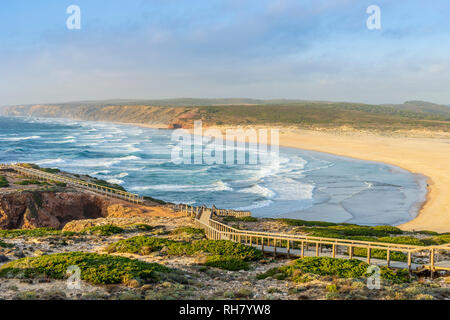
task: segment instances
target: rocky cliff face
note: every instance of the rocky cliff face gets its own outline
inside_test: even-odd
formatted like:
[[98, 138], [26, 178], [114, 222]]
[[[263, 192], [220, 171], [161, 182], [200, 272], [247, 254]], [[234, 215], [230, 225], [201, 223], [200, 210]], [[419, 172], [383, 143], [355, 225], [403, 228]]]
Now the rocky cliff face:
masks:
[[108, 212], [108, 208], [112, 201], [92, 194], [72, 192], [19, 192], [0, 195], [0, 229], [30, 229], [42, 227], [48, 227], [60, 229], [69, 221], [83, 219], [93, 219], [107, 216]]
[[44, 105], [30, 105], [26, 106], [14, 106], [6, 107], [0, 110], [0, 115], [11, 116], [47, 117], [66, 118], [78, 120], [116, 122], [142, 124], [163, 128], [167, 128], [188, 127], [192, 125], [190, 120], [198, 118], [198, 109], [194, 107], [174, 107], [152, 106], [94, 106], [76, 105], [72, 106]]

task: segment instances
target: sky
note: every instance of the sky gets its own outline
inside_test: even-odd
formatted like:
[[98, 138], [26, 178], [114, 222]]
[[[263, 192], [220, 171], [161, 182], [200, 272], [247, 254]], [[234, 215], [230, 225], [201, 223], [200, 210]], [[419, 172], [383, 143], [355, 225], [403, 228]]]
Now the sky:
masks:
[[[129, 0], [125, 1], [113, 0], [5, 0], [0, 3], [0, 105], [29, 104], [102, 99], [156, 99], [190, 97], [197, 98], [251, 98], [268, 99], [275, 98], [382, 103], [401, 103], [408, 100], [423, 100], [450, 105], [450, 0], [368, 0]], [[369, 30], [365, 24], [370, 15], [366, 11], [370, 5], [378, 5], [381, 11], [381, 29]], [[66, 22], [70, 15], [66, 12], [69, 5], [78, 5], [81, 11], [81, 29], [67, 29]]]

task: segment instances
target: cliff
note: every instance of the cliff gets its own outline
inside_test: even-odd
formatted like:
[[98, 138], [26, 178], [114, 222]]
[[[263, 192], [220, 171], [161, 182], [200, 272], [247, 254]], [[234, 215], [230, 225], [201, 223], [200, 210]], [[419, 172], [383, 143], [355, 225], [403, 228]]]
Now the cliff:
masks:
[[17, 106], [5, 107], [1, 110], [1, 114], [7, 116], [21, 116], [36, 117], [65, 118], [79, 120], [95, 121], [116, 122], [142, 124], [157, 127], [166, 128], [170, 128], [183, 126], [187, 119], [190, 119], [196, 116], [198, 109], [193, 107], [175, 107], [153, 106], [112, 106], [100, 106], [78, 105], [73, 106], [61, 105], [30, 105], [28, 106]]
[[73, 220], [99, 218], [107, 215], [108, 208], [111, 204], [111, 200], [91, 194], [75, 192], [17, 192], [0, 195], [0, 229], [30, 229], [42, 227], [47, 227], [60, 229], [68, 222]]

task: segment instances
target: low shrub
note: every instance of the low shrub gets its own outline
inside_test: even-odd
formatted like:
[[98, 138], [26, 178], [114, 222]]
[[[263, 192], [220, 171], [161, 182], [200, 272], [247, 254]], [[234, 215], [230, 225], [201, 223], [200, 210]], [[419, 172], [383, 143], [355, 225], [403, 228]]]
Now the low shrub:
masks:
[[234, 222], [238, 221], [243, 222], [256, 222], [260, 219], [251, 216], [236, 218], [238, 217], [229, 216], [225, 216], [227, 217], [223, 217], [223, 221], [226, 222]]
[[108, 225], [103, 225], [90, 227], [83, 230], [82, 233], [84, 233], [102, 236], [109, 236], [115, 234], [123, 233], [124, 229], [120, 227], [110, 224]]
[[185, 227], [181, 227], [176, 229], [171, 232], [171, 235], [181, 234], [186, 233], [184, 234], [199, 235], [204, 235], [205, 233], [205, 231], [204, 230], [199, 228]]
[[210, 266], [214, 266], [228, 270], [248, 269], [248, 261], [254, 261], [262, 258], [262, 252], [252, 247], [225, 240], [198, 240], [190, 242], [176, 241], [170, 239], [142, 236], [138, 236], [119, 241], [108, 246], [107, 253], [118, 252], [125, 252], [145, 255], [155, 251], [159, 251], [164, 248], [167, 255], [182, 256], [190, 256], [203, 252], [211, 255], [207, 259], [205, 265]]
[[29, 229], [31, 230], [26, 229], [4, 230], [0, 230], [0, 237], [7, 238], [14, 238], [23, 236], [26, 237], [35, 237], [58, 236], [72, 236], [78, 234], [74, 232], [71, 232], [63, 231], [51, 228], [38, 228], [36, 229]]
[[0, 241], [0, 247], [5, 248], [9, 248], [14, 246], [11, 244], [9, 244], [1, 240]]
[[0, 188], [5, 188], [9, 187], [9, 184], [5, 176], [0, 176]]
[[331, 226], [336, 226], [339, 224], [329, 222], [319, 221], [310, 221], [295, 219], [279, 218], [281, 219], [275, 219], [277, 220], [285, 223], [291, 226], [322, 226], [326, 227]]
[[244, 270], [248, 270], [250, 266], [249, 263], [241, 259], [233, 257], [226, 257], [218, 255], [214, 255], [212, 256], [208, 256], [206, 261], [204, 264], [205, 266], [214, 267], [226, 270], [233, 271]]
[[68, 267], [74, 265], [79, 267], [81, 271], [81, 279], [82, 279], [94, 284], [111, 284], [126, 283], [132, 279], [137, 279], [147, 283], [159, 281], [162, 274], [171, 272], [172, 270], [164, 266], [154, 263], [148, 263], [133, 259], [92, 253], [71, 252], [69, 253], [60, 253], [16, 260], [8, 263], [0, 267], [0, 277], [8, 277], [12, 278], [16, 276], [31, 278], [43, 276], [54, 279], [63, 279], [67, 277], [67, 271]]
[[17, 182], [14, 184], [21, 185], [42, 185], [47, 184], [47, 183], [39, 181], [40, 180], [23, 180], [18, 182]]
[[[264, 273], [257, 276], [258, 279], [263, 279], [268, 277], [272, 277], [280, 279], [286, 279], [288, 278], [295, 282], [304, 282], [306, 274], [316, 274], [322, 276], [336, 276], [342, 278], [362, 278], [367, 276], [367, 270], [369, 266], [367, 263], [356, 259], [335, 259], [327, 257], [305, 257], [305, 258], [292, 261], [289, 265], [271, 269]], [[410, 281], [408, 270], [404, 269], [398, 270], [394, 270], [387, 267], [381, 267], [381, 278], [397, 283], [402, 283]]]
[[125, 227], [126, 231], [133, 232], [142, 232], [151, 231], [155, 228], [154, 227], [146, 224], [140, 223], [139, 223], [131, 225]]

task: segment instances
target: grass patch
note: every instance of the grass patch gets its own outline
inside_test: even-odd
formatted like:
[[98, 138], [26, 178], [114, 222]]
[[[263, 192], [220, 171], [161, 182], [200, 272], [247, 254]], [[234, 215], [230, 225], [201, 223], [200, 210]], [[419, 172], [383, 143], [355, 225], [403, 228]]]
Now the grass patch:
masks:
[[139, 223], [135, 224], [134, 224], [126, 226], [125, 229], [128, 232], [142, 232], [151, 231], [155, 228], [154, 227], [147, 224]]
[[78, 234], [74, 232], [71, 232], [63, 231], [51, 228], [36, 228], [38, 229], [32, 229], [28, 230], [28, 229], [5, 230], [0, 230], [0, 237], [4, 238], [8, 238], [27, 237], [35, 237], [58, 236], [72, 236]]
[[138, 279], [144, 282], [149, 283], [159, 281], [161, 274], [172, 272], [172, 270], [164, 266], [154, 263], [148, 263], [132, 259], [107, 255], [101, 255], [93, 253], [71, 252], [69, 253], [61, 253], [36, 257], [19, 259], [8, 263], [0, 268], [0, 277], [10, 277], [21, 276], [27, 278], [33, 278], [43, 276], [54, 279], [63, 279], [67, 277], [67, 270], [69, 266], [75, 265], [79, 267], [81, 271], [81, 278], [93, 284], [113, 284], [126, 283], [132, 279]]
[[30, 179], [32, 180], [24, 180], [14, 183], [17, 185], [25, 185], [23, 186], [30, 185], [47, 185], [47, 183], [46, 182], [42, 182], [38, 180]]
[[325, 227], [332, 226], [336, 226], [339, 224], [329, 222], [317, 221], [311, 221], [295, 219], [280, 218], [275, 220], [282, 222], [290, 226], [321, 226]]
[[[340, 278], [362, 278], [368, 276], [367, 272], [368, 264], [362, 261], [355, 259], [335, 259], [327, 257], [305, 257], [305, 258], [292, 261], [289, 265], [271, 269], [264, 273], [257, 276], [258, 279], [263, 279], [269, 277], [273, 277], [277, 279], [289, 279], [295, 282], [303, 282], [308, 278], [308, 274], [316, 274], [322, 276], [336, 276]], [[392, 281], [394, 283], [403, 283], [411, 281], [408, 271], [405, 269], [395, 270], [385, 267], [381, 267], [381, 278]]]
[[3, 248], [9, 248], [14, 246], [11, 244], [9, 244], [1, 240], [0, 241], [0, 247]]
[[183, 234], [196, 235], [204, 235], [205, 233], [205, 231], [204, 230], [199, 228], [185, 227], [181, 227], [176, 229], [171, 232], [171, 235]]
[[110, 224], [109, 225], [105, 225], [97, 226], [90, 227], [83, 230], [82, 233], [84, 233], [101, 236], [108, 236], [116, 234], [124, 233], [124, 229], [120, 227]]
[[168, 204], [167, 202], [162, 200], [153, 198], [148, 196], [144, 196], [144, 200], [150, 201], [163, 205]]
[[137, 236], [132, 238], [121, 240], [108, 246], [107, 253], [118, 252], [125, 252], [145, 255], [155, 251], [159, 251], [165, 247], [167, 255], [182, 256], [191, 256], [200, 253], [205, 253], [210, 254], [206, 261], [205, 265], [218, 267], [223, 269], [232, 270], [248, 269], [249, 266], [247, 262], [262, 259], [262, 252], [252, 247], [251, 247], [225, 240], [200, 240], [189, 242], [177, 241], [161, 238], [142, 236]]
[[225, 216], [227, 217], [223, 217], [223, 221], [226, 222], [257, 222], [258, 220], [258, 218], [253, 217], [249, 216], [245, 217], [241, 217]]
[[5, 188], [9, 187], [9, 184], [5, 176], [0, 176], [0, 188]]

